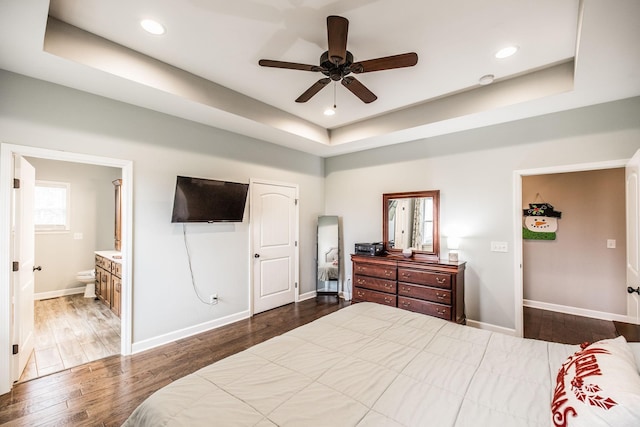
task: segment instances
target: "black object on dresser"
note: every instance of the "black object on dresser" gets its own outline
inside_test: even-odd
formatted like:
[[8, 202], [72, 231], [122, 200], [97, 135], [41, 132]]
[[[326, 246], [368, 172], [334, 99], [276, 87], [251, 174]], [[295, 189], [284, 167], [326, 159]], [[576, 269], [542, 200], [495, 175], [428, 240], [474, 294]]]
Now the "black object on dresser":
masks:
[[466, 322], [464, 307], [464, 278], [465, 262], [452, 262], [430, 261], [393, 255], [381, 256], [364, 256], [355, 254], [351, 256], [353, 267], [353, 302], [369, 301], [397, 307], [438, 317], [461, 324]]

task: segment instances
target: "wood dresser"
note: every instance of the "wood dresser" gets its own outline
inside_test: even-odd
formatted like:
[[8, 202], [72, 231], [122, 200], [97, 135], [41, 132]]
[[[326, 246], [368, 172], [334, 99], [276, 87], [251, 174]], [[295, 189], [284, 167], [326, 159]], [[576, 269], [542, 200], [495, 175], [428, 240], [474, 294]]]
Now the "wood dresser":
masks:
[[398, 307], [404, 309], [434, 316], [462, 324], [466, 322], [464, 307], [464, 278], [465, 262], [455, 262], [429, 261], [393, 255], [379, 256], [351, 255], [353, 266], [353, 302], [368, 301]]

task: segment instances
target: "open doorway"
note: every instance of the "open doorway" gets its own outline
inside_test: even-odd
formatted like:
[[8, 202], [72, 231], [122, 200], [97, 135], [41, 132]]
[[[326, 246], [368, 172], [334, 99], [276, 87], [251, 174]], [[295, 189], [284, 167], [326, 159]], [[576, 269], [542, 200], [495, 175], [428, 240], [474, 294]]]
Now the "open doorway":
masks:
[[119, 312], [96, 293], [95, 256], [96, 251], [116, 250], [114, 223], [116, 214], [113, 182], [121, 179], [122, 168], [23, 156], [25, 160], [35, 168], [34, 219], [35, 223], [34, 256], [34, 348], [18, 381], [25, 381], [96, 360], [121, 353], [120, 321]]
[[[517, 336], [523, 336], [524, 329], [523, 318], [525, 298], [524, 293], [525, 264], [523, 231], [522, 230], [522, 207], [535, 200], [523, 200], [523, 182], [526, 178], [546, 175], [575, 173], [593, 171], [613, 170], [620, 169], [624, 170], [627, 160], [603, 162], [588, 164], [574, 165], [528, 170], [515, 171], [514, 176], [514, 256], [515, 264], [514, 268], [515, 274], [515, 323]], [[625, 263], [622, 261], [619, 272], [620, 280], [618, 292], [622, 295], [626, 287], [624, 278], [625, 274]], [[603, 313], [597, 310], [578, 310], [575, 314], [583, 315]], [[557, 210], [562, 211], [561, 203], [550, 200], [543, 200], [555, 206]], [[625, 187], [623, 179], [618, 189], [624, 198]], [[602, 242], [604, 251], [611, 250], [615, 248], [607, 248], [608, 238]], [[567, 303], [562, 304], [551, 304], [546, 307], [567, 307]], [[626, 319], [626, 313], [613, 316], [619, 320]], [[624, 252], [625, 248], [624, 242], [615, 242], [623, 245], [618, 249]], [[562, 263], [562, 258], [555, 257], [553, 262]], [[560, 232], [563, 219], [559, 220], [558, 232]], [[624, 219], [624, 205], [619, 213]], [[565, 295], [565, 299], [571, 297], [571, 291], [567, 290], [568, 295]], [[542, 194], [540, 199], [546, 197]], [[585, 233], [590, 232], [585, 228]]]
[[[131, 354], [131, 287], [130, 264], [131, 260], [132, 176], [132, 161], [50, 150], [34, 147], [5, 144], [0, 145], [0, 200], [3, 207], [0, 213], [0, 227], [2, 231], [0, 241], [0, 262], [11, 265], [13, 257], [11, 239], [11, 211], [13, 188], [13, 156], [20, 156], [110, 167], [118, 169], [122, 178], [121, 197], [121, 231], [122, 235], [121, 262], [121, 297], [120, 338], [119, 354]], [[0, 394], [8, 392], [12, 384], [17, 379], [16, 357], [13, 353], [14, 346], [14, 325], [16, 318], [12, 304], [12, 273], [5, 269], [0, 276], [0, 347], [9, 350], [0, 352]]]

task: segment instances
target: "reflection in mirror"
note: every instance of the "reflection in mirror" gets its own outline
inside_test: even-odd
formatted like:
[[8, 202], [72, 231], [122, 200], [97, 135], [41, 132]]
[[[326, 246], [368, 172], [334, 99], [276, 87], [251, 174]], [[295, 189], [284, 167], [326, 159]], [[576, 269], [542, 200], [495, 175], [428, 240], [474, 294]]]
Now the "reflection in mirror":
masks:
[[411, 248], [417, 257], [437, 260], [439, 256], [439, 190], [383, 194], [383, 237], [386, 251], [392, 253]]
[[420, 198], [412, 198], [390, 199], [388, 204], [389, 220], [388, 230], [389, 234], [388, 237], [389, 248], [396, 249], [401, 249], [414, 248], [415, 250], [433, 252], [433, 197], [422, 197]]
[[316, 293], [319, 295], [338, 295], [338, 291], [340, 272], [339, 230], [338, 216], [318, 216], [317, 239], [317, 280]]

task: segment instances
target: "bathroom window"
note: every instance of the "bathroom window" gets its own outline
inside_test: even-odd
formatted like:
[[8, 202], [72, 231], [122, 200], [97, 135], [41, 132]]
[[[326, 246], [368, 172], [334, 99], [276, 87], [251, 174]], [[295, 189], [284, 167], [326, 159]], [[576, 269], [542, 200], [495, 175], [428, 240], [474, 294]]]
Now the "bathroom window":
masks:
[[42, 181], [37, 180], [35, 184], [34, 203], [34, 223], [36, 231], [66, 231], [70, 229], [70, 212], [69, 208], [70, 202], [70, 184], [62, 182]]

